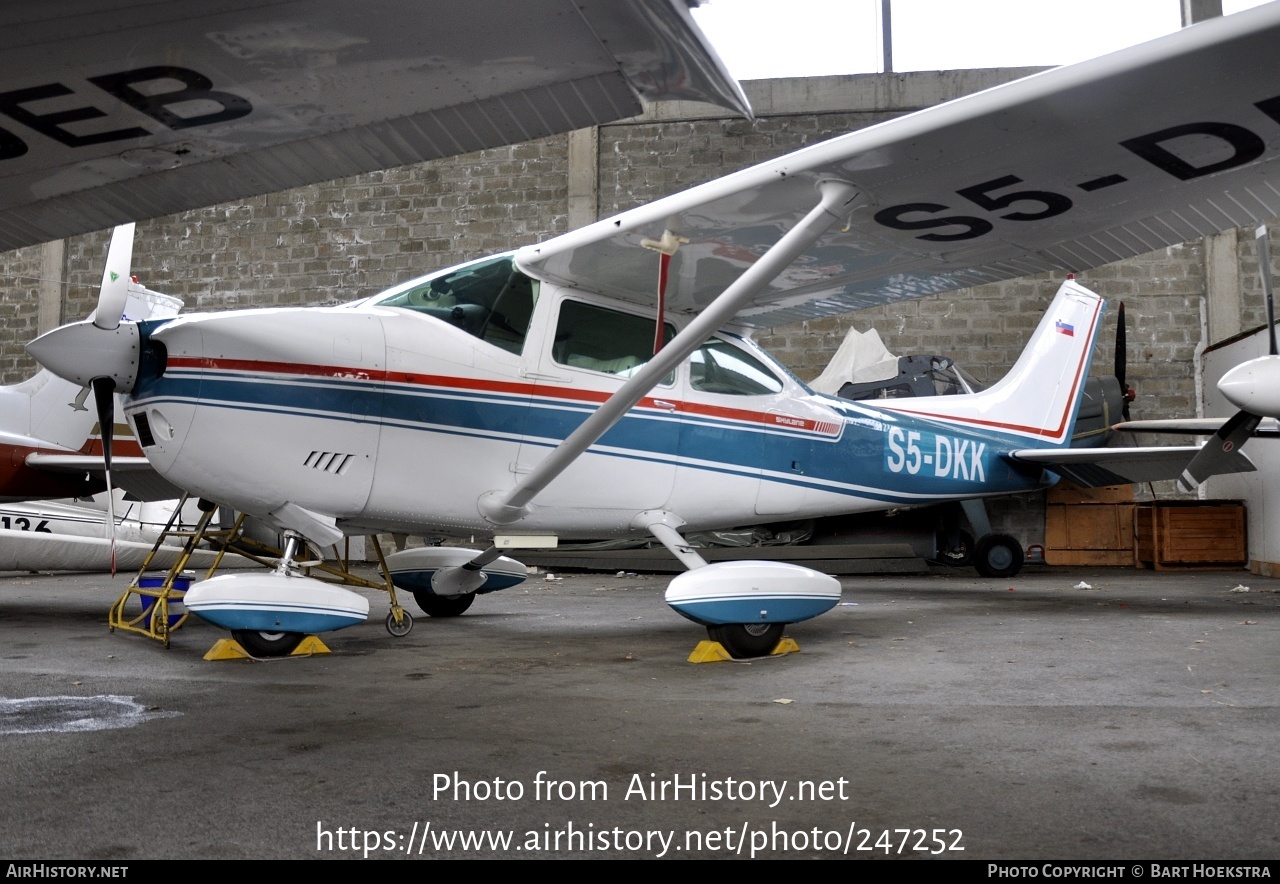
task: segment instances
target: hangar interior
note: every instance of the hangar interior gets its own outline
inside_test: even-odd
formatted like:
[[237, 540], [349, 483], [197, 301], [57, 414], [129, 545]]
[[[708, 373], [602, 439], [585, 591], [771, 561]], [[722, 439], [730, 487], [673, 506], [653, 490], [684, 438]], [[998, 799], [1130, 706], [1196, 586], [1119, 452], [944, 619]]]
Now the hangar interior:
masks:
[[[746, 82], [744, 86], [757, 115], [749, 121], [700, 105], [674, 103], [654, 106], [643, 116], [521, 144], [348, 178], [141, 222], [137, 228], [133, 271], [146, 286], [184, 299], [188, 311], [331, 304], [362, 298], [413, 276], [546, 238], [818, 141], [1034, 73], [1035, 68], [860, 75]], [[1114, 303], [1124, 301], [1128, 319], [1128, 381], [1137, 391], [1134, 418], [1212, 416], [1230, 413], [1209, 391], [1232, 351], [1214, 347], [1264, 325], [1265, 310], [1251, 230], [1227, 233], [1076, 273], [1081, 282]], [[768, 330], [757, 339], [804, 381], [819, 375], [850, 329], [876, 329], [891, 353], [944, 355], [987, 384], [999, 378], [1013, 362], [1061, 281], [1045, 274]], [[0, 380], [12, 384], [37, 370], [22, 347], [41, 332], [88, 315], [94, 304], [109, 230], [0, 254], [8, 285], [0, 301]], [[1280, 540], [1264, 518], [1277, 492], [1272, 440], [1255, 440], [1250, 448], [1263, 480], [1214, 479], [1198, 495], [1246, 500], [1249, 514], [1248, 557], [1252, 569], [1268, 573], [1280, 559]], [[995, 530], [1014, 535], [1027, 547], [1045, 544], [1046, 497], [1041, 493], [993, 500], [988, 508]], [[1094, 373], [1109, 374], [1114, 358], [1115, 309], [1110, 309], [1097, 343]], [[1136, 502], [1180, 500], [1171, 483], [1133, 489]], [[1137, 440], [1140, 445], [1174, 442], [1168, 438]], [[1215, 368], [1206, 368], [1205, 351], [1216, 354]]]

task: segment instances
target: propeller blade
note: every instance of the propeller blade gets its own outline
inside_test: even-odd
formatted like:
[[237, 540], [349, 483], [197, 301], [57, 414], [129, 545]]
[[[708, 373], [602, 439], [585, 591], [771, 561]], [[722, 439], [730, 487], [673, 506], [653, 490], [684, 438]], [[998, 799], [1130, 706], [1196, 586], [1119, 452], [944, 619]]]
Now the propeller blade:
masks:
[[1269, 240], [1269, 232], [1266, 225], [1262, 225], [1255, 231], [1255, 243], [1258, 256], [1259, 271], [1265, 297], [1267, 324], [1269, 339], [1269, 355], [1274, 356], [1278, 355], [1273, 300], [1273, 292]]
[[107, 377], [97, 377], [92, 380], [90, 385], [93, 391], [103, 449], [108, 512], [107, 517], [110, 546], [110, 565], [112, 577], [116, 572], [116, 529], [111, 463], [114, 429], [114, 405], [115, 381]]
[[101, 285], [98, 304], [92, 318], [93, 324], [100, 329], [112, 330], [118, 327], [125, 311], [130, 280], [132, 252], [135, 224], [129, 223], [115, 228], [112, 235]]
[[1130, 420], [1130, 404], [1136, 396], [1126, 383], [1127, 359], [1127, 323], [1124, 303], [1120, 302], [1118, 307], [1114, 354], [1114, 373], [1120, 387], [1122, 399], [1122, 416], [1125, 421]]
[[1124, 302], [1120, 302], [1118, 306], [1116, 331], [1115, 336], [1114, 373], [1123, 390], [1126, 380], [1127, 352], [1127, 333], [1125, 307]]
[[1218, 430], [1193, 457], [1178, 481], [1178, 489], [1186, 493], [1195, 489], [1207, 478], [1227, 470], [1219, 469], [1233, 459], [1233, 454], [1251, 437], [1261, 421], [1261, 417], [1245, 411], [1239, 411]]

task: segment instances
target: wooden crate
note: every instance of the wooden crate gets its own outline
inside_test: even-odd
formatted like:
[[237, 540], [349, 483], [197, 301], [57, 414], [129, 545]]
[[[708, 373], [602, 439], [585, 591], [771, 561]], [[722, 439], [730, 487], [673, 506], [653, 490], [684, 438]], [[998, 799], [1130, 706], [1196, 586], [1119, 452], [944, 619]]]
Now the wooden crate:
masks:
[[1046, 504], [1045, 543], [1045, 563], [1052, 565], [1067, 565], [1130, 566], [1134, 564], [1134, 515], [1135, 507], [1133, 503], [1098, 503], [1086, 502], [1058, 503], [1051, 500]]
[[1246, 509], [1242, 501], [1207, 500], [1203, 501], [1169, 501], [1138, 505], [1135, 514], [1137, 557], [1140, 564], [1156, 569], [1177, 568], [1235, 568], [1247, 565]]

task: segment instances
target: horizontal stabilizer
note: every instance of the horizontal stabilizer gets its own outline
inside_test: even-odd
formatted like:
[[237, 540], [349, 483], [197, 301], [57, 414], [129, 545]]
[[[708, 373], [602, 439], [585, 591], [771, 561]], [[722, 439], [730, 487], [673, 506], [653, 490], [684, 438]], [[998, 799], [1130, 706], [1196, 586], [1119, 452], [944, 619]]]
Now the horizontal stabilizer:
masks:
[[[1122, 422], [1114, 425], [1113, 429], [1118, 432], [1138, 432], [1189, 435], [1214, 435], [1230, 418], [1190, 418], [1184, 419], [1140, 420]], [[1280, 420], [1273, 418], [1263, 418], [1253, 435], [1261, 438], [1280, 437]]]
[[[1139, 483], [1178, 479], [1201, 448], [1195, 446], [1098, 449], [1030, 449], [1010, 452], [1007, 456], [1015, 462], [1037, 464], [1083, 487], [1099, 487], [1109, 485]], [[1217, 463], [1214, 474], [1253, 472], [1256, 468], [1246, 455], [1236, 449]]]
[[[153, 501], [172, 500], [182, 497], [185, 491], [160, 476], [145, 457], [112, 457], [112, 471], [114, 483], [141, 501]], [[87, 472], [101, 476], [105, 470], [102, 455], [34, 453], [27, 456], [26, 463], [29, 467], [56, 472]]]

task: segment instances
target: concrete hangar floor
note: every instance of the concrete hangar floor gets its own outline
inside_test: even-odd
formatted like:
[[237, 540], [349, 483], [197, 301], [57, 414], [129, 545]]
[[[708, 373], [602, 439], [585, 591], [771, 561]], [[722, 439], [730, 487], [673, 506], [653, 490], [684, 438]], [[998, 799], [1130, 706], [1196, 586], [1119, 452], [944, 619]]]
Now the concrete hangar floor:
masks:
[[330, 656], [213, 664], [201, 658], [221, 633], [196, 622], [178, 631], [172, 648], [106, 630], [106, 610], [128, 577], [15, 575], [0, 578], [0, 753], [0, 841], [8, 858], [57, 859], [584, 856], [951, 857], [970, 859], [1267, 859], [1280, 855], [1275, 813], [1280, 777], [1272, 743], [1280, 727], [1280, 582], [1236, 573], [1041, 568], [1003, 582], [955, 572], [845, 579], [844, 605], [790, 630], [802, 653], [747, 663], [690, 664], [685, 660], [700, 634], [661, 602], [666, 578], [581, 574], [529, 583], [485, 598], [460, 619], [420, 621], [407, 638], [384, 632], [385, 597], [373, 592], [370, 622], [332, 635]]

